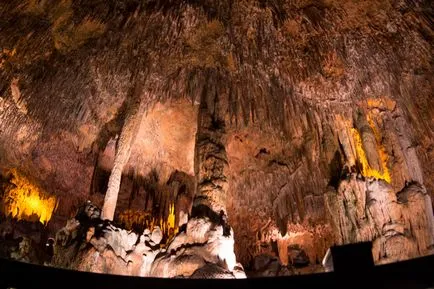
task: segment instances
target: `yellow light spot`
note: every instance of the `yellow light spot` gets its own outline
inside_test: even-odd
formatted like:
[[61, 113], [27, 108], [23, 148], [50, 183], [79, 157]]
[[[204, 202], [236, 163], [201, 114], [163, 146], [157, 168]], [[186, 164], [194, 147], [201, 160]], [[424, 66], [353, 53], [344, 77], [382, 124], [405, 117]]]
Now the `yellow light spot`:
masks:
[[2, 208], [5, 215], [8, 215], [19, 220], [33, 221], [35, 217], [43, 224], [47, 224], [51, 217], [57, 206], [57, 201], [55, 196], [46, 196], [46, 193], [36, 185], [31, 183], [28, 179], [18, 173], [16, 169], [11, 170], [12, 177], [11, 182], [15, 187], [5, 192]]
[[173, 203], [169, 205], [169, 211], [167, 219], [159, 218], [152, 217], [151, 213], [145, 211], [128, 209], [120, 213], [117, 218], [119, 223], [127, 230], [132, 230], [136, 226], [143, 228], [147, 228], [152, 231], [156, 226], [159, 226], [165, 237], [166, 235], [167, 240], [171, 240], [177, 233], [179, 228], [175, 224], [175, 207]]
[[380, 98], [370, 98], [368, 99], [367, 100], [367, 104], [369, 108], [376, 107], [381, 107], [383, 104], [383, 100]]
[[169, 207], [169, 213], [168, 217], [167, 222], [169, 228], [175, 228], [175, 217], [174, 204], [171, 204]]
[[392, 111], [394, 110], [396, 106], [396, 102], [392, 99], [384, 96], [380, 98], [368, 98], [366, 102], [368, 107], [368, 108], [372, 108], [387, 109], [387, 110]]
[[[378, 152], [380, 157], [382, 168], [382, 172], [371, 168], [368, 162], [363, 146], [361, 137], [357, 129], [353, 128], [351, 130], [353, 135], [357, 156], [358, 161], [360, 162], [362, 171], [362, 175], [366, 177], [372, 177], [377, 179], [381, 179], [389, 183], [391, 182], [391, 178], [387, 166], [387, 154], [385, 153], [384, 149], [380, 144]], [[377, 140], [377, 147], [378, 145], [378, 138]], [[375, 129], [374, 132], [375, 135]]]

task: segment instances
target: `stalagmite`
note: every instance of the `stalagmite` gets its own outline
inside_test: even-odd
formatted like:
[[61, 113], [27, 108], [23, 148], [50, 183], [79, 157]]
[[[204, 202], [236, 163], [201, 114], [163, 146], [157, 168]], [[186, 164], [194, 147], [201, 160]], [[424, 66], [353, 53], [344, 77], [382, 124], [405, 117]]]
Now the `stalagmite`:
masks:
[[150, 272], [150, 276], [159, 277], [172, 277], [181, 276], [194, 278], [206, 274], [210, 278], [246, 278], [241, 265], [237, 264], [234, 249], [234, 232], [227, 222], [226, 209], [226, 201], [228, 186], [228, 164], [225, 146], [226, 140], [225, 120], [224, 116], [226, 111], [225, 106], [226, 91], [218, 91], [214, 89], [205, 89], [202, 97], [198, 114], [198, 127], [196, 136], [195, 157], [195, 172], [197, 184], [197, 190], [193, 202], [192, 217], [185, 226], [185, 230], [176, 236], [167, 249], [168, 254], [164, 254], [155, 259]]
[[132, 144], [134, 140], [136, 133], [139, 128], [143, 113], [141, 94], [142, 92], [142, 86], [137, 80], [132, 91], [131, 99], [128, 106], [123, 127], [118, 141], [117, 146], [114, 164], [108, 183], [108, 188], [106, 193], [102, 210], [102, 219], [113, 220], [116, 207], [123, 169], [129, 158]]
[[212, 99], [205, 98], [201, 101], [198, 118], [198, 128], [196, 136], [195, 159], [195, 173], [197, 181], [197, 191], [194, 199], [192, 216], [203, 214], [207, 212], [215, 216], [222, 214], [226, 214], [226, 195], [228, 188], [228, 183], [227, 179], [228, 173], [228, 161], [224, 143], [226, 135], [225, 127], [223, 97], [221, 94], [220, 96], [211, 96]]

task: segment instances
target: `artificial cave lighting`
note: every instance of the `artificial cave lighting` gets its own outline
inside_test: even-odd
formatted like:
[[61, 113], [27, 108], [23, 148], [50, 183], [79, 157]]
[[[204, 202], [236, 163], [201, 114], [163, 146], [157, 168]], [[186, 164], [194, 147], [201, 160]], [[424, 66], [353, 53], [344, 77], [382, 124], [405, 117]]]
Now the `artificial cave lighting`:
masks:
[[117, 220], [125, 229], [130, 230], [139, 230], [148, 229], [152, 231], [157, 225], [163, 233], [163, 235], [167, 237], [167, 240], [170, 240], [178, 232], [179, 228], [175, 224], [175, 207], [173, 203], [168, 206], [169, 208], [168, 215], [166, 219], [162, 217], [158, 218], [155, 217], [149, 212], [141, 210], [135, 210], [129, 209], [122, 212], [117, 215]]
[[3, 211], [5, 215], [19, 220], [38, 221], [45, 225], [50, 221], [58, 203], [55, 196], [49, 196], [38, 186], [29, 181], [26, 177], [19, 173], [15, 168], [10, 171], [11, 175], [10, 183], [14, 186], [5, 192], [3, 199]]
[[389, 171], [387, 167], [387, 154], [385, 153], [383, 148], [381, 148], [378, 151], [380, 157], [382, 168], [382, 172], [374, 169], [370, 166], [365, 152], [360, 134], [357, 129], [353, 128], [351, 130], [353, 137], [356, 149], [357, 159], [360, 163], [361, 167], [361, 172], [364, 177], [370, 177], [383, 180], [390, 184], [391, 180]]
[[45, 0], [0, 0], [0, 258], [93, 273], [159, 278], [230, 278], [290, 276], [328, 271], [320, 262], [332, 247], [371, 241], [374, 263], [380, 265], [434, 254], [434, 117], [434, 68], [432, 11], [429, 0], [356, 0], [165, 1], [117, 0], [113, 1]]

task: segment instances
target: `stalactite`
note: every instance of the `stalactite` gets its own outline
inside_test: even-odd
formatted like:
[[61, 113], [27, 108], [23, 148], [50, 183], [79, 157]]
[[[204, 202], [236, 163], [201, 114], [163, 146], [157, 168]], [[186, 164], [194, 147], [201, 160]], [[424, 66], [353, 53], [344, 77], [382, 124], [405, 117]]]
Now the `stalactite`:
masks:
[[[134, 230], [137, 232], [143, 232], [145, 228], [152, 231], [158, 226], [161, 230], [166, 241], [172, 239], [174, 235], [178, 232], [179, 228], [175, 223], [175, 204], [173, 203], [168, 205], [168, 211], [164, 214], [157, 217], [150, 212], [142, 210], [134, 210], [130, 209], [120, 212], [115, 220], [120, 224], [122, 228], [129, 230]], [[168, 217], [164, 217], [165, 214]]]
[[19, 220], [38, 221], [43, 224], [47, 224], [50, 220], [58, 204], [57, 197], [49, 195], [45, 192], [37, 185], [29, 181], [26, 177], [19, 173], [15, 168], [10, 171], [11, 177], [10, 184], [11, 182], [12, 187], [4, 192], [1, 208], [3, 212], [6, 216], [10, 216]]
[[[207, 208], [215, 216], [227, 209], [236, 222], [231, 223], [236, 234], [240, 255], [250, 250], [252, 227], [271, 217], [285, 236], [289, 223], [300, 223], [307, 228], [323, 222], [335, 222], [341, 226], [339, 239], [357, 240], [359, 227], [369, 216], [350, 216], [356, 202], [365, 200], [365, 190], [356, 191], [361, 182], [389, 183], [393, 190], [382, 190], [390, 195], [372, 194], [382, 206], [380, 212], [389, 205], [382, 198], [402, 191], [402, 201], [416, 192], [416, 200], [425, 206], [407, 211], [412, 228], [420, 227], [422, 239], [425, 225], [410, 217], [416, 213], [432, 215], [427, 191], [432, 195], [434, 184], [432, 164], [432, 74], [431, 32], [426, 1], [368, 1], [290, 1], [277, 0], [255, 1], [129, 1], [115, 5], [110, 1], [78, 5], [82, 0], [67, 8], [64, 22], [55, 25], [45, 12], [36, 17], [30, 17], [21, 0], [0, 1], [2, 16], [0, 33], [3, 49], [0, 53], [0, 165], [14, 163], [43, 176], [51, 187], [61, 188], [66, 207], [78, 205], [75, 196], [86, 192], [91, 172], [83, 164], [62, 170], [60, 159], [75, 155], [77, 131], [84, 122], [100, 132], [95, 143], [101, 149], [116, 132], [122, 131], [104, 210], [114, 211], [122, 172], [127, 165], [140, 166], [135, 159], [125, 165], [134, 136], [132, 123], [137, 116], [133, 109], [128, 70], [138, 61], [141, 72], [148, 76], [146, 89], [156, 99], [146, 99], [146, 106], [186, 97], [200, 106], [195, 157], [195, 171], [198, 183], [193, 217], [199, 215], [199, 208]], [[136, 181], [124, 176], [126, 187], [122, 186], [117, 206], [121, 212], [130, 205], [132, 209], [152, 211], [155, 218], [167, 220], [170, 205], [175, 205], [175, 223], [179, 207], [190, 218], [192, 195], [178, 196], [175, 189], [158, 178], [140, 186], [142, 190], [136, 195]], [[82, 33], [86, 19], [95, 19], [96, 14], [101, 24], [87, 22], [91, 32], [108, 31], [74, 42], [69, 41]], [[324, 221], [324, 195], [330, 184], [338, 192], [329, 196], [330, 210], [336, 219]], [[250, 134], [233, 146], [239, 149], [230, 157], [231, 143], [226, 144], [225, 136]], [[94, 170], [92, 191], [106, 191], [95, 181], [105, 178], [103, 171]], [[53, 145], [50, 138], [67, 130], [71, 137]], [[352, 121], [350, 116], [356, 106], [369, 110]], [[47, 154], [51, 160], [41, 161], [32, 148], [43, 146], [39, 154]], [[90, 141], [81, 157], [97, 154]], [[32, 1], [38, 8], [51, 10], [46, 1]], [[406, 188], [413, 181], [421, 185], [420, 191]], [[227, 198], [228, 177], [235, 186]], [[58, 170], [44, 172], [46, 162]], [[224, 106], [227, 93], [230, 99], [228, 112]], [[281, 150], [286, 159], [273, 158]], [[159, 161], [173, 164], [171, 157]], [[192, 174], [191, 152], [188, 173]], [[179, 145], [178, 150], [191, 151]], [[253, 143], [259, 147], [246, 148]], [[228, 171], [228, 157], [232, 167]]]

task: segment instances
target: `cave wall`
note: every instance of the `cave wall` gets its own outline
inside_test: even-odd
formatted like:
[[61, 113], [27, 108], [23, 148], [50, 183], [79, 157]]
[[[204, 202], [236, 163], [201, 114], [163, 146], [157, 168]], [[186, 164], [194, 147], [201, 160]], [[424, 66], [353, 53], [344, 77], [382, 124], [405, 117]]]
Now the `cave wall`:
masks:
[[[384, 98], [374, 103], [369, 99], [354, 109], [350, 107], [345, 111], [329, 111], [308, 112], [299, 116], [301, 134], [305, 137], [302, 141], [295, 139], [281, 139], [278, 134], [257, 129], [252, 129], [235, 132], [229, 142], [228, 151], [232, 173], [231, 188], [230, 214], [234, 218], [237, 241], [236, 248], [240, 259], [244, 262], [262, 253], [277, 255], [284, 264], [291, 263], [291, 248], [297, 246], [306, 251], [311, 263], [319, 264], [329, 246], [372, 240], [374, 244], [373, 254], [376, 262], [383, 263], [429, 254], [432, 250], [433, 223], [431, 197], [424, 184], [423, 171], [415, 147], [411, 145], [408, 122], [403, 122], [403, 112], [392, 99]], [[357, 122], [364, 123], [365, 127], [357, 128]], [[411, 195], [412, 201], [407, 200], [403, 195]], [[292, 123], [298, 123], [296, 117]], [[421, 226], [427, 230], [420, 231]]]

